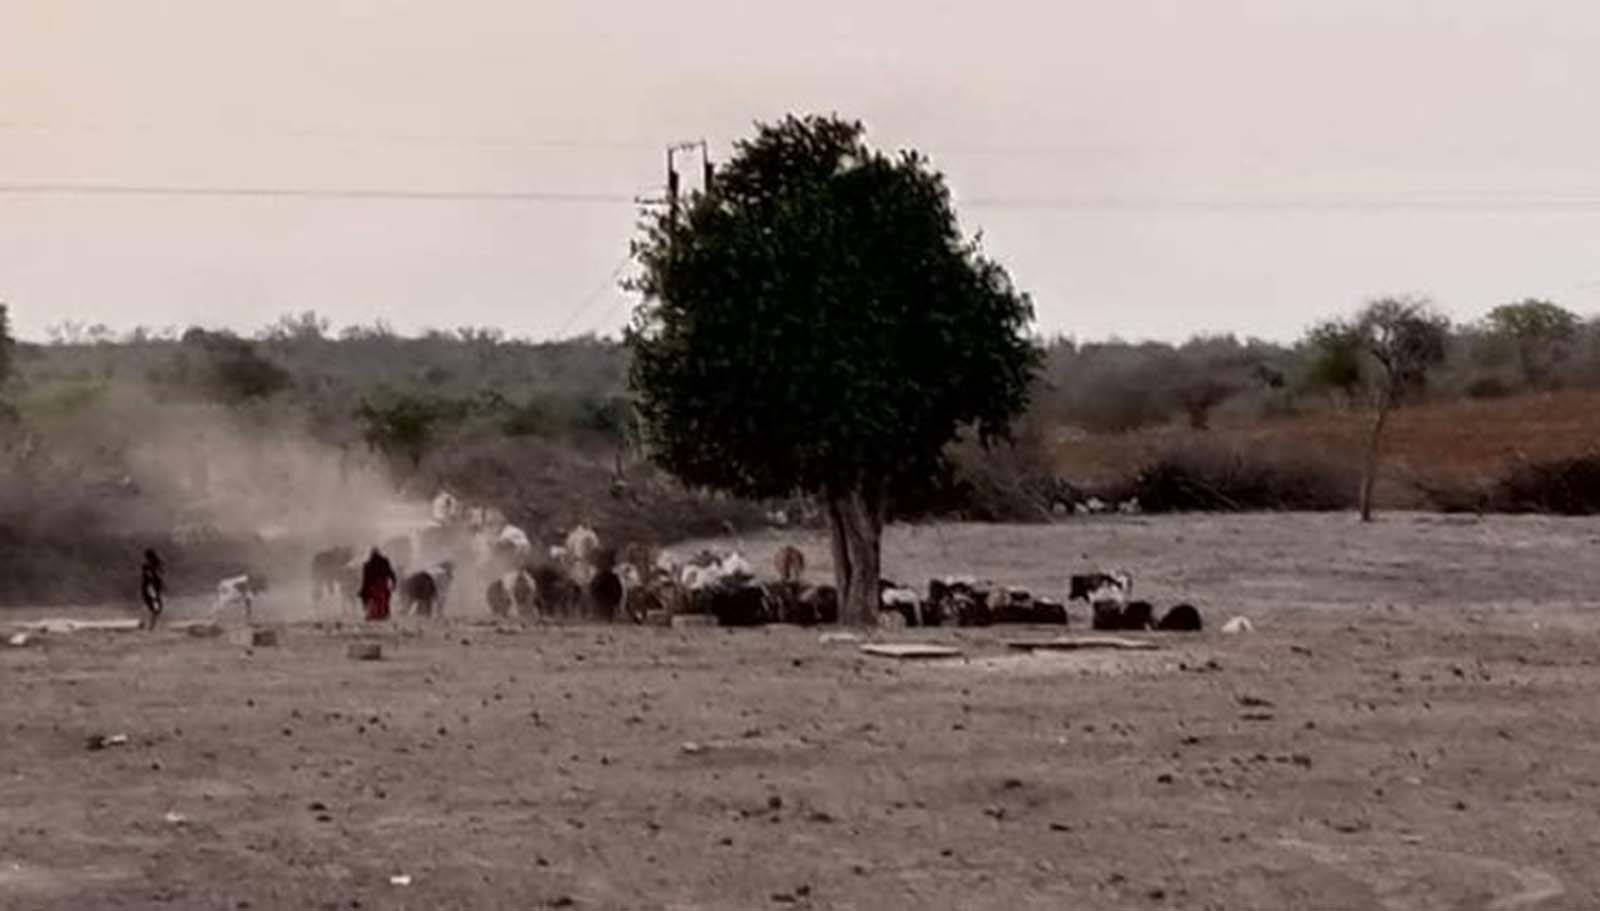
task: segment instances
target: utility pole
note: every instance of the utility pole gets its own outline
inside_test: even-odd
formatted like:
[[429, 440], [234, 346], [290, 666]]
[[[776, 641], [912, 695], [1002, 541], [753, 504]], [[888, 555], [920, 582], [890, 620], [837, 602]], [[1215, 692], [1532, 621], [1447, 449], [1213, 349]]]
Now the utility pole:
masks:
[[675, 233], [677, 225], [678, 205], [681, 186], [680, 176], [676, 166], [676, 153], [698, 150], [702, 161], [704, 180], [703, 191], [709, 191], [712, 183], [713, 167], [709, 157], [709, 148], [706, 140], [702, 139], [697, 141], [687, 141], [670, 144], [666, 149], [668, 223], [669, 233]]

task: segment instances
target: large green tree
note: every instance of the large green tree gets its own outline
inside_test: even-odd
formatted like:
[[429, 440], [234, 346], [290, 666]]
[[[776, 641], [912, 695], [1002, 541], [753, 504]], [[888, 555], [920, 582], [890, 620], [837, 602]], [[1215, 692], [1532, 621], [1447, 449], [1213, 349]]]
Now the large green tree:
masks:
[[823, 502], [831, 526], [835, 575], [845, 622], [875, 623], [879, 595], [880, 539], [891, 492], [937, 474], [946, 445], [969, 427], [985, 442], [1001, 437], [1024, 407], [1039, 354], [1028, 333], [1033, 307], [1000, 267], [961, 234], [945, 181], [918, 152], [887, 155], [868, 146], [861, 124], [834, 118], [790, 117], [777, 124], [759, 125], [705, 191], [690, 195], [681, 209], [647, 216], [634, 251], [644, 271], [636, 286], [642, 294], [629, 335], [633, 350], [630, 380], [637, 397], [645, 444], [653, 459], [688, 483], [757, 498], [807, 492]]
[[1539, 388], [1547, 385], [1554, 367], [1569, 353], [1569, 345], [1577, 333], [1580, 321], [1577, 315], [1551, 302], [1530, 298], [1519, 302], [1502, 305], [1492, 309], [1485, 319], [1485, 324], [1493, 336], [1512, 346], [1525, 379], [1530, 387]]

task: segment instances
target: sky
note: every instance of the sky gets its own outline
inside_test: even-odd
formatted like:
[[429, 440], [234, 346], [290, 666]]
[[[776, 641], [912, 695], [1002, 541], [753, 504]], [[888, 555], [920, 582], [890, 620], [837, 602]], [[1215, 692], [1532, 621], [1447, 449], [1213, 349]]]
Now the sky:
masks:
[[205, 326], [251, 332], [287, 313], [314, 309], [339, 325], [384, 321], [399, 331], [491, 325], [531, 339], [619, 329], [634, 302], [615, 282], [627, 273], [640, 196], [660, 195], [666, 143], [705, 138], [718, 159], [755, 124], [795, 112], [837, 113], [864, 121], [876, 146], [920, 148], [949, 179], [963, 224], [1033, 297], [1041, 334], [1175, 340], [1208, 331], [1290, 340], [1316, 321], [1385, 294], [1424, 294], [1460, 321], [1524, 296], [1547, 297], [1582, 313], [1600, 313], [1600, 125], [1591, 101], [1600, 76], [1600, 4], [1543, 0], [1037, 0], [882, 0], [607, 2], [603, 0], [274, 0], [0, 0], [0, 294], [20, 335], [37, 339], [65, 319], [126, 328]]

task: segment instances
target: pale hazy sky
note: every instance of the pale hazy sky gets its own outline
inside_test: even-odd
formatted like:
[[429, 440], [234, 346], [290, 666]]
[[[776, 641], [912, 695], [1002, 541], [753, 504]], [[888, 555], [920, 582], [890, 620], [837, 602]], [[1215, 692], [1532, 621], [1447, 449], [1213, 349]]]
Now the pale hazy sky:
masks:
[[[202, 324], [252, 330], [286, 312], [314, 308], [341, 324], [383, 317], [400, 330], [486, 324], [533, 337], [621, 327], [632, 301], [611, 286], [636, 221], [631, 196], [658, 191], [665, 142], [704, 136], [718, 153], [756, 121], [795, 111], [834, 111], [865, 120], [877, 145], [921, 147], [950, 178], [964, 221], [1035, 298], [1042, 331], [1175, 339], [1203, 329], [1290, 338], [1312, 321], [1385, 292], [1427, 293], [1459, 319], [1518, 296], [1548, 296], [1584, 313], [1600, 311], [1600, 52], [1600, 3], [1538, 0], [1039, 0], [862, 0], [775, 4], [746, 0], [610, 3], [599, 0], [273, 0], [0, 0], [0, 292], [25, 336], [66, 318], [126, 327]], [[439, 191], [533, 194], [520, 200], [16, 193], [37, 185]]]

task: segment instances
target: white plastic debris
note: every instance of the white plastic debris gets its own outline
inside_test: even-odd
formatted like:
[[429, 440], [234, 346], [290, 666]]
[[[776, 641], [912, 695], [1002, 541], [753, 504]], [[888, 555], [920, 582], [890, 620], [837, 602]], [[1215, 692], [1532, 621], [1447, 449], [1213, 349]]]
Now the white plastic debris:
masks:
[[30, 643], [31, 639], [27, 633], [16, 633], [8, 638], [7, 644], [12, 647], [25, 647]]
[[412, 877], [407, 874], [399, 874], [397, 875], [392, 875], [389, 879], [390, 884], [396, 886], [409, 886], [412, 882]]
[[1232, 635], [1254, 631], [1253, 623], [1247, 618], [1242, 616], [1235, 616], [1226, 622], [1221, 628], [1221, 632], [1225, 634]]
[[838, 631], [840, 632], [828, 632], [822, 633], [819, 637], [820, 644], [846, 643], [853, 643], [861, 641], [861, 637], [858, 633]]
[[168, 811], [163, 818], [166, 823], [173, 825], [185, 825], [188, 821], [187, 817], [175, 811]]

